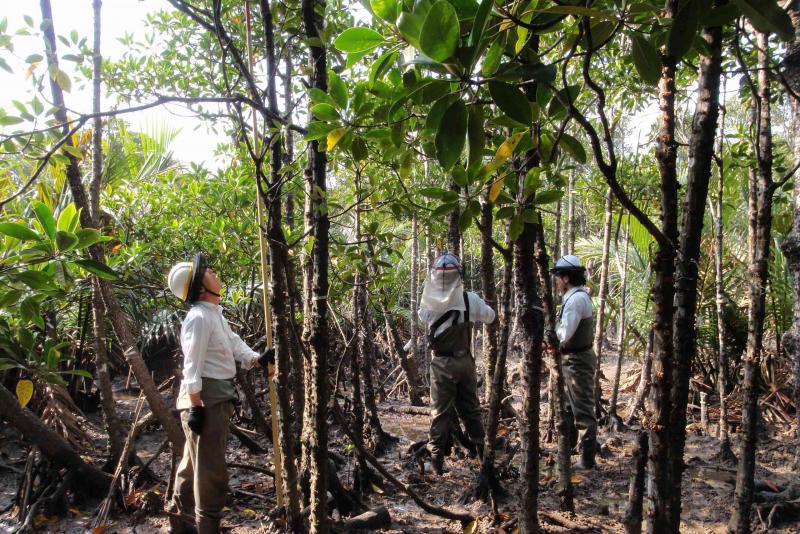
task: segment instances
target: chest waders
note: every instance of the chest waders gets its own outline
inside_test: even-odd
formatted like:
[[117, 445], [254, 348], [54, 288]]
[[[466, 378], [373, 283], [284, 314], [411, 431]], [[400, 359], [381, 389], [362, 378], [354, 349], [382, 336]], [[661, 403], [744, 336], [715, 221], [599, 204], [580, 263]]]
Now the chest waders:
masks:
[[[484, 432], [477, 392], [477, 377], [475, 369], [475, 363], [470, 350], [471, 325], [469, 321], [469, 297], [464, 291], [463, 295], [465, 309], [463, 313], [458, 310], [449, 310], [432, 324], [427, 336], [434, 355], [431, 361], [430, 377], [431, 387], [432, 416], [429, 445], [435, 471], [441, 472], [443, 459], [450, 451], [450, 435], [454, 419], [457, 415], [463, 422], [470, 440], [480, 452], [483, 442]], [[435, 335], [437, 330], [448, 320], [452, 320], [452, 324], [439, 335]]]
[[[597, 362], [593, 349], [594, 325], [594, 316], [581, 319], [575, 332], [571, 338], [561, 344], [560, 349], [563, 355], [562, 366], [565, 379], [566, 392], [569, 403], [570, 441], [572, 446], [580, 444], [582, 457], [581, 461], [584, 467], [593, 467], [596, 450], [597, 423], [595, 414], [594, 373]], [[583, 290], [578, 290], [565, 301], [558, 315], [560, 322], [565, 306], [576, 293], [587, 293]]]

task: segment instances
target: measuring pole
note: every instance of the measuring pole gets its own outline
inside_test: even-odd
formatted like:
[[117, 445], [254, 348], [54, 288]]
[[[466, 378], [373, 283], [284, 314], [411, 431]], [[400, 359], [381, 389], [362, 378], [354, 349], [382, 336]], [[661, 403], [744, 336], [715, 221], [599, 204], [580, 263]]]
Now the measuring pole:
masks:
[[[269, 255], [264, 234], [265, 224], [265, 207], [258, 185], [258, 169], [256, 169], [256, 190], [258, 231], [260, 252], [263, 312], [266, 331], [267, 347], [273, 347], [273, 333], [272, 314], [269, 299], [269, 285], [271, 285], [271, 274], [269, 266]], [[271, 407], [271, 415], [273, 450], [273, 462], [275, 469], [275, 479], [276, 499], [278, 508], [283, 507], [282, 452], [280, 448], [277, 391], [277, 387], [274, 364], [269, 364], [268, 369], [269, 396]], [[252, 76], [254, 63], [254, 56], [252, 48], [251, 33], [250, 1], [246, 0], [245, 4], [246, 12], [246, 43], [248, 54], [249, 69]], [[254, 153], [259, 154], [260, 148], [256, 110], [252, 110], [253, 143]]]

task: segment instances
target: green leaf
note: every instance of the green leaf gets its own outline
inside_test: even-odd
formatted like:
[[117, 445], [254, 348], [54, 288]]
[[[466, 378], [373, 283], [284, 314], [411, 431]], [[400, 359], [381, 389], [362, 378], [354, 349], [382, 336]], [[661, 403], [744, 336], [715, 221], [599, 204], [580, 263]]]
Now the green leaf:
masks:
[[83, 377], [91, 380], [95, 378], [91, 373], [85, 370], [81, 369], [72, 369], [74, 370], [61, 371], [60, 374], [75, 375]]
[[30, 269], [25, 271], [13, 274], [15, 278], [34, 290], [44, 290], [53, 289], [53, 278], [44, 272]]
[[428, 0], [418, 0], [416, 1], [412, 12], [403, 11], [400, 16], [397, 22], [397, 27], [404, 39], [415, 48], [420, 49], [420, 37], [425, 20], [432, 3]]
[[323, 103], [312, 105], [311, 110], [315, 117], [321, 120], [330, 121], [334, 121], [339, 120], [340, 117], [338, 112], [331, 104]]
[[14, 125], [23, 122], [23, 119], [19, 117], [7, 115], [2, 115], [0, 118], [0, 125], [5, 126]]
[[354, 27], [347, 29], [338, 36], [333, 43], [336, 48], [347, 53], [354, 53], [370, 51], [377, 47], [385, 41], [381, 34], [370, 28], [362, 27]]
[[33, 209], [38, 220], [46, 234], [51, 240], [55, 238], [56, 230], [57, 230], [56, 223], [51, 210], [46, 205], [39, 201], [33, 201]]
[[493, 81], [489, 83], [489, 91], [491, 96], [498, 108], [506, 114], [510, 118], [526, 126], [530, 126], [532, 119], [530, 103], [524, 94], [515, 86], [503, 82]]
[[560, 140], [561, 145], [568, 154], [580, 164], [585, 164], [587, 161], [587, 156], [583, 145], [574, 137], [565, 133], [562, 133]]
[[442, 188], [438, 187], [426, 187], [419, 190], [419, 193], [428, 198], [435, 199], [443, 199], [448, 191]]
[[81, 250], [99, 242], [111, 240], [112, 238], [107, 236], [103, 236], [97, 229], [89, 228], [85, 229], [80, 229], [75, 232], [79, 242], [75, 246], [76, 249]]
[[53, 78], [62, 90], [67, 93], [71, 92], [71, 81], [68, 75], [62, 70], [58, 69], [53, 76]]
[[427, 56], [435, 61], [443, 62], [452, 57], [455, 53], [458, 47], [460, 35], [460, 29], [458, 16], [452, 4], [446, 0], [438, 0], [431, 8], [426, 17], [420, 33], [420, 49]]
[[733, 0], [733, 2], [741, 11], [753, 26], [756, 30], [766, 33], [775, 33], [783, 40], [787, 42], [794, 40], [794, 32], [791, 20], [787, 12], [779, 6], [775, 0]]
[[65, 252], [72, 249], [79, 243], [79, 239], [76, 234], [66, 231], [58, 230], [56, 236], [56, 244], [58, 251]]
[[355, 137], [352, 143], [350, 148], [352, 156], [355, 161], [361, 161], [365, 160], [368, 156], [368, 151], [367, 146], [363, 138], [359, 137]]
[[73, 202], [60, 211], [57, 223], [57, 230], [69, 231], [73, 231], [76, 226], [78, 216], [78, 212]]
[[509, 227], [509, 237], [513, 240], [517, 240], [520, 236], [524, 228], [524, 221], [521, 214], [515, 214], [512, 218]]
[[674, 15], [670, 29], [667, 37], [666, 48], [666, 55], [677, 60], [681, 59], [691, 48], [698, 29], [699, 21], [699, 6], [701, 2], [698, 0], [689, 0], [681, 3], [678, 12]]
[[25, 298], [20, 305], [20, 317], [23, 323], [34, 323], [41, 328], [44, 329], [44, 321], [40, 314], [38, 302], [32, 297]]
[[475, 164], [481, 162], [485, 145], [486, 136], [484, 128], [483, 106], [473, 105], [469, 108], [468, 137], [469, 147], [468, 166], [471, 167]]
[[435, 138], [435, 142], [437, 159], [444, 170], [449, 171], [459, 158], [463, 150], [466, 138], [468, 119], [468, 114], [466, 106], [462, 100], [458, 99], [445, 111], [440, 124]]
[[536, 194], [534, 201], [534, 204], [539, 205], [555, 202], [562, 198], [564, 194], [564, 191], [560, 189], [549, 189]]
[[312, 103], [334, 103], [329, 94], [318, 88], [314, 87], [309, 89], [309, 97]]
[[328, 75], [328, 93], [339, 108], [344, 109], [347, 107], [348, 99], [348, 91], [345, 83], [337, 74], [332, 71], [330, 71]]
[[485, 77], [492, 77], [496, 72], [502, 59], [503, 49], [503, 44], [501, 39], [496, 39], [489, 48], [484, 58], [480, 73]]
[[699, 21], [702, 27], [718, 27], [723, 26], [732, 22], [740, 15], [740, 9], [734, 4], [726, 4], [724, 5], [715, 7], [709, 10], [705, 10], [700, 13]]
[[0, 233], [23, 241], [36, 240], [41, 240], [41, 237], [38, 233], [24, 225], [17, 223], [0, 223]]
[[10, 289], [0, 294], [0, 309], [4, 309], [16, 304], [21, 297], [23, 292], [17, 289]]
[[116, 280], [120, 277], [116, 272], [105, 264], [89, 259], [83, 259], [81, 260], [75, 260], [74, 263], [78, 265], [88, 272], [106, 280]]
[[656, 85], [660, 78], [661, 72], [661, 61], [657, 50], [653, 44], [649, 41], [637, 35], [632, 35], [632, 58], [637, 71], [644, 82], [651, 85]]
[[471, 50], [467, 66], [467, 71], [471, 71], [476, 59], [480, 56], [486, 44], [482, 43], [485, 30], [490, 17], [492, 7], [494, 4], [494, 0], [481, 0], [473, 22], [472, 27], [468, 41], [468, 45]]
[[84, 156], [83, 152], [77, 147], [70, 145], [66, 144], [62, 146], [63, 151], [67, 153], [68, 155], [72, 156], [78, 160], [82, 160]]
[[307, 125], [307, 132], [304, 137], [304, 140], [309, 141], [325, 139], [330, 131], [334, 129], [336, 126], [325, 122], [317, 121], [313, 121]]
[[398, 0], [370, 0], [370, 7], [375, 15], [389, 23], [394, 24], [397, 19], [401, 2]]
[[398, 52], [393, 50], [385, 51], [373, 64], [370, 74], [370, 86], [374, 85], [375, 81], [381, 79], [389, 68], [393, 65], [399, 56]]

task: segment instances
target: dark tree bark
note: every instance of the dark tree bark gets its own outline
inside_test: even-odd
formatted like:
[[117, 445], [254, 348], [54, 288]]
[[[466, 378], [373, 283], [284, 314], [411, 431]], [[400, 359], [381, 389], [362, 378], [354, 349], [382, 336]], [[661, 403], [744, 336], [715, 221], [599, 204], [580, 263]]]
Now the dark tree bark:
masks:
[[[185, 438], [177, 419], [173, 415], [157, 388], [148, 369], [137, 348], [135, 337], [110, 285], [106, 280], [100, 280], [99, 284], [107, 313], [128, 362], [143, 392], [152, 411], [164, 428], [174, 450], [182, 450]], [[73, 154], [66, 154], [70, 161], [66, 171], [67, 178], [75, 205], [80, 211], [80, 223], [83, 228], [95, 228], [92, 218], [92, 213], [83, 183], [78, 160]], [[58, 70], [58, 61], [54, 25], [50, 0], [40, 0], [43, 21], [49, 21], [43, 29], [48, 69]], [[54, 117], [63, 126], [62, 131], [65, 136], [69, 131], [66, 107], [62, 89], [52, 76], [48, 76], [53, 97]], [[105, 255], [101, 246], [97, 244], [89, 248], [91, 259], [105, 264]], [[65, 144], [69, 146], [74, 146], [70, 138]]]
[[[669, 243], [660, 243], [654, 267], [655, 281], [652, 294], [655, 307], [654, 336], [653, 382], [652, 395], [654, 412], [649, 432], [649, 456], [647, 478], [647, 496], [649, 503], [647, 522], [647, 534], [657, 534], [675, 531], [671, 524], [671, 509], [673, 492], [669, 455], [672, 433], [684, 430], [670, 428], [671, 401], [670, 395], [673, 378], [674, 346], [673, 339], [675, 246], [678, 236], [678, 204], [677, 195], [678, 185], [676, 169], [677, 144], [675, 140], [675, 79], [677, 58], [662, 54], [661, 78], [659, 84], [659, 105], [660, 109], [658, 143], [656, 153], [660, 176], [661, 232]], [[663, 14], [668, 18], [674, 18], [678, 8], [678, 0], [667, 0]]]
[[645, 471], [648, 453], [648, 437], [646, 431], [640, 431], [637, 435], [637, 445], [633, 455], [633, 469], [630, 477], [628, 501], [628, 507], [623, 522], [626, 534], [640, 534], [642, 525], [643, 502], [645, 477]]
[[754, 489], [755, 459], [759, 413], [758, 401], [763, 343], [764, 322], [766, 311], [765, 297], [768, 279], [768, 266], [770, 251], [772, 212], [772, 197], [775, 189], [772, 177], [772, 146], [768, 36], [758, 31], [757, 36], [758, 62], [757, 86], [753, 88], [756, 114], [756, 135], [755, 150], [758, 168], [751, 172], [750, 182], [749, 231], [749, 258], [750, 262], [748, 292], [748, 327], [747, 350], [743, 362], [744, 366], [742, 420], [742, 443], [736, 481], [733, 512], [729, 524], [729, 530], [738, 534], [749, 534], [751, 527], [751, 511]]
[[644, 408], [645, 400], [650, 389], [651, 382], [652, 360], [654, 337], [654, 333], [652, 328], [650, 328], [648, 334], [644, 357], [642, 359], [639, 383], [627, 417], [625, 421], [626, 425], [631, 425], [634, 421], [637, 413]]
[[419, 280], [419, 231], [416, 211], [412, 215], [411, 242], [411, 262], [410, 305], [410, 310], [411, 314], [409, 322], [409, 331], [411, 339], [411, 347], [410, 352], [412, 360], [416, 366], [422, 365], [423, 369], [427, 369], [427, 364], [425, 356], [420, 359], [418, 328], [419, 323], [418, 314]]
[[568, 203], [567, 216], [566, 239], [564, 240], [565, 252], [567, 254], [574, 254], [575, 246], [575, 175], [574, 171], [570, 173], [568, 180]]
[[[309, 394], [306, 398], [306, 411], [308, 416], [304, 423], [305, 445], [309, 448], [310, 470], [310, 532], [315, 533], [329, 532], [326, 489], [327, 485], [327, 450], [328, 442], [327, 413], [328, 395], [327, 372], [327, 358], [329, 346], [327, 314], [329, 255], [329, 222], [327, 206], [326, 183], [327, 157], [320, 149], [319, 141], [310, 141], [309, 146], [309, 160], [312, 173], [313, 195], [311, 201], [311, 209], [314, 215], [312, 258], [313, 265], [311, 318], [309, 331], [310, 353], [306, 377]], [[320, 32], [324, 27], [324, 0], [302, 0], [302, 14], [305, 33], [310, 42], [309, 49], [311, 63], [309, 85], [327, 92], [327, 61], [325, 48], [315, 43], [322, 43]]]
[[551, 371], [555, 387], [550, 389], [550, 394], [553, 398], [553, 402], [556, 426], [558, 434], [558, 453], [557, 458], [559, 507], [563, 511], [575, 512], [574, 493], [571, 478], [571, 446], [569, 438], [569, 425], [564, 391], [565, 383], [562, 367], [562, 357], [559, 347], [559, 341], [555, 331], [556, 326], [555, 307], [549, 267], [549, 261], [544, 238], [544, 228], [539, 213], [539, 222], [536, 226], [537, 236], [535, 251], [535, 258], [538, 270], [539, 283], [541, 284], [542, 304], [544, 318], [545, 340], [551, 352], [553, 359]]
[[[461, 212], [460, 208], [458, 207], [449, 213], [448, 224], [447, 242], [448, 252], [457, 255], [463, 262], [461, 246], [461, 233], [459, 227], [459, 220]], [[455, 182], [451, 180], [448, 188], [460, 196], [461, 189]]]
[[32, 444], [40, 448], [43, 455], [53, 462], [57, 468], [65, 468], [74, 474], [72, 480], [74, 489], [86, 497], [106, 493], [111, 481], [111, 476], [90, 464], [86, 463], [64, 438], [51, 429], [45, 426], [40, 419], [29, 410], [21, 407], [16, 396], [9, 391], [4, 386], [0, 385], [0, 417], [16, 429]]
[[[300, 507], [297, 467], [295, 461], [295, 454], [293, 414], [290, 399], [290, 371], [291, 367], [290, 340], [292, 333], [290, 324], [289, 305], [290, 296], [287, 288], [288, 248], [282, 226], [282, 180], [281, 167], [283, 159], [282, 138], [278, 135], [273, 135], [269, 147], [270, 156], [269, 177], [263, 175], [261, 161], [256, 161], [256, 176], [261, 200], [267, 208], [267, 230], [272, 289], [269, 295], [274, 330], [275, 368], [275, 383], [280, 418], [279, 447], [275, 447], [276, 453], [281, 455], [281, 466], [289, 530], [299, 532], [304, 530]], [[269, 0], [259, 0], [264, 29], [265, 51], [267, 66], [267, 105], [274, 117], [280, 114], [277, 101], [276, 79], [278, 75], [278, 66], [275, 53], [274, 26]], [[270, 126], [279, 130], [280, 124], [271, 124]]]
[[[696, 351], [696, 326], [698, 267], [705, 209], [707, 200], [719, 111], [719, 101], [722, 58], [722, 27], [704, 28], [702, 35], [707, 44], [708, 55], [701, 55], [697, 102], [689, 146], [689, 164], [683, 213], [682, 229], [679, 242], [680, 252], [676, 263], [675, 282], [675, 313], [673, 325], [673, 334], [675, 342], [675, 363], [672, 383], [670, 425], [673, 436], [670, 447], [669, 459], [673, 499], [670, 508], [672, 530], [679, 530], [681, 510], [681, 485], [684, 462], [686, 415], [692, 364]], [[714, 4], [721, 5], [726, 0], [719, 0]]]

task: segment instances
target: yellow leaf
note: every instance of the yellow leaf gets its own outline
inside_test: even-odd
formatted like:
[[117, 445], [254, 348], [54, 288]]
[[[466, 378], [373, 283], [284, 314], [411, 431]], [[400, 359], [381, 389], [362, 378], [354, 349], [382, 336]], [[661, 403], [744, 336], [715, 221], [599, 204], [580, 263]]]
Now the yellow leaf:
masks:
[[23, 408], [28, 404], [31, 399], [33, 395], [34, 387], [32, 381], [25, 379], [18, 381], [16, 388], [16, 393], [19, 400], [20, 404]]
[[346, 128], [340, 128], [335, 129], [328, 133], [327, 138], [327, 151], [329, 152], [333, 150], [344, 136], [347, 132]]
[[97, 526], [92, 530], [92, 534], [104, 534], [104, 533], [106, 529], [107, 528], [105, 524], [102, 524]]
[[371, 483], [372, 490], [376, 493], [379, 494], [384, 494], [384, 490], [375, 484], [373, 483]]
[[477, 532], [478, 524], [478, 520], [474, 520], [469, 523], [469, 524], [465, 526], [463, 530], [464, 534], [474, 534]]
[[34, 71], [35, 71], [39, 64], [39, 62], [32, 62], [27, 69], [25, 74], [25, 78], [27, 79], [31, 77]]
[[581, 484], [584, 480], [584, 478], [577, 474], [572, 474], [571, 479], [572, 484], [576, 485]]
[[499, 195], [503, 185], [504, 181], [506, 175], [504, 174], [496, 180], [491, 186], [489, 192], [488, 199], [489, 203], [494, 204]]
[[232, 18], [233, 22], [238, 25], [240, 22], [240, 18], [239, 20], [238, 16], [234, 15]]
[[490, 174], [496, 170], [512, 156], [516, 148], [519, 143], [528, 132], [521, 132], [516, 134], [515, 134], [505, 140], [497, 150], [492, 162], [485, 166], [487, 174]]

